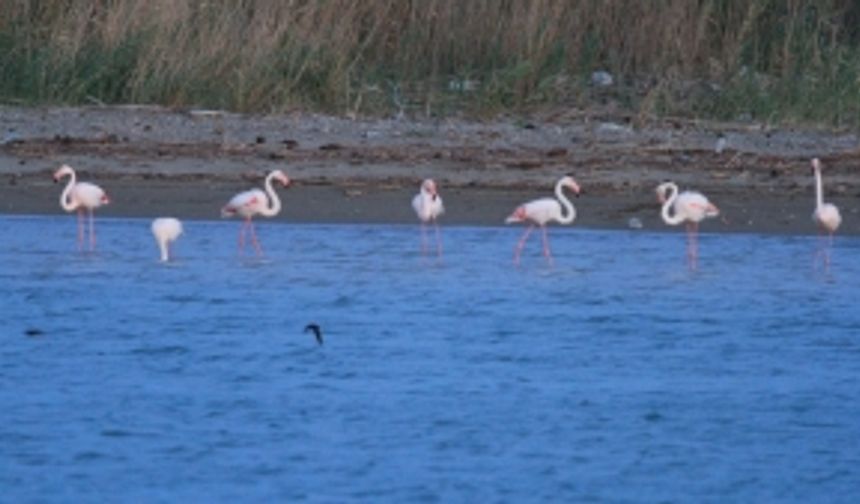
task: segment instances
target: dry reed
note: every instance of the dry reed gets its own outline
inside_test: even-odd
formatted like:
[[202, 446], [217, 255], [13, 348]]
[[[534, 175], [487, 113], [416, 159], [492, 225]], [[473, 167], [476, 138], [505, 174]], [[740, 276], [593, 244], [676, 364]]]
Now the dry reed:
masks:
[[[703, 117], [747, 116], [770, 121], [813, 121], [841, 125], [860, 125], [859, 3], [849, 0], [225, 0], [219, 2], [199, 0], [0, 0], [0, 102], [35, 103], [130, 102], [227, 108], [242, 111], [269, 112], [297, 108], [356, 113], [413, 112], [443, 114], [455, 111], [494, 112], [534, 106], [561, 107], [614, 103], [623, 110], [640, 115], [681, 114]], [[591, 87], [588, 77], [593, 70], [610, 70], [618, 84], [604, 90]]]

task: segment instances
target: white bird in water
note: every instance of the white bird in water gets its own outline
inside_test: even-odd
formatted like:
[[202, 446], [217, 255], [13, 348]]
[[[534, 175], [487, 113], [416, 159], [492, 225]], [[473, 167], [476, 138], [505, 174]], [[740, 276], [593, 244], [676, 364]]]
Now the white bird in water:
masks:
[[70, 176], [69, 181], [60, 196], [60, 205], [67, 212], [77, 211], [78, 217], [78, 248], [83, 250], [84, 232], [84, 210], [88, 211], [90, 250], [94, 250], [96, 243], [93, 212], [94, 209], [109, 203], [109, 198], [103, 189], [96, 185], [86, 182], [77, 182], [75, 170], [69, 166], [64, 164], [54, 172], [53, 177], [55, 183], [59, 182], [64, 176]]
[[239, 235], [239, 251], [241, 252], [244, 248], [246, 230], [250, 231], [252, 243], [258, 255], [262, 254], [262, 250], [259, 244], [252, 221], [252, 217], [258, 214], [268, 217], [273, 217], [281, 211], [281, 201], [272, 186], [272, 181], [276, 180], [286, 187], [290, 184], [289, 178], [280, 170], [274, 170], [267, 175], [264, 185], [265, 192], [259, 189], [254, 189], [242, 192], [234, 196], [221, 210], [222, 217], [228, 217], [238, 215], [244, 219]]
[[553, 263], [546, 228], [546, 224], [552, 221], [562, 224], [570, 224], [576, 219], [576, 210], [570, 201], [563, 193], [563, 188], [568, 188], [578, 196], [581, 188], [571, 176], [564, 176], [555, 185], [555, 198], [541, 198], [524, 204], [516, 208], [512, 214], [506, 219], [506, 223], [528, 222], [529, 226], [516, 246], [514, 254], [514, 262], [518, 264], [522, 250], [528, 238], [536, 226], [540, 226], [543, 239], [543, 252], [549, 264]]
[[164, 217], [155, 219], [152, 223], [151, 229], [160, 250], [161, 261], [166, 262], [170, 260], [170, 244], [176, 240], [183, 232], [183, 227], [181, 222], [175, 218]]
[[437, 218], [444, 213], [444, 208], [441, 196], [439, 196], [436, 184], [432, 179], [425, 179], [421, 184], [419, 193], [415, 195], [412, 201], [412, 205], [421, 223], [422, 245], [422, 253], [427, 253], [427, 245], [426, 226], [428, 222], [432, 222], [434, 226], [437, 250], [437, 254], [440, 258], [442, 254], [442, 246]]
[[[834, 204], [823, 202], [823, 186], [821, 172], [821, 164], [819, 158], [814, 158], [811, 163], [816, 185], [816, 207], [812, 215], [813, 220], [817, 223], [822, 232], [828, 233], [829, 237], [828, 247], [832, 245], [833, 235], [840, 226], [842, 219], [838, 208]], [[830, 260], [830, 252], [822, 245], [818, 254], [823, 254], [825, 266], [829, 266]]]
[[696, 268], [698, 260], [698, 229], [699, 223], [706, 218], [719, 216], [719, 209], [702, 194], [694, 191], [685, 191], [680, 193], [677, 185], [672, 182], [666, 182], [659, 185], [656, 190], [658, 201], [662, 204], [661, 215], [664, 222], [669, 225], [675, 225], [686, 223], [688, 243], [687, 252], [689, 265], [692, 269]]

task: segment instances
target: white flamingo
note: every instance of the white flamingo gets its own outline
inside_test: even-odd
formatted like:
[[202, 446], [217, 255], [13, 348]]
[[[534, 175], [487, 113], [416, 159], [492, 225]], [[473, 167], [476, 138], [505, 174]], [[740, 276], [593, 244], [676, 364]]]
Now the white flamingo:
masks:
[[675, 225], [686, 223], [688, 243], [687, 254], [690, 267], [695, 269], [698, 259], [698, 227], [700, 222], [706, 218], [719, 216], [719, 209], [702, 194], [694, 191], [685, 191], [680, 193], [677, 185], [672, 182], [666, 182], [659, 185], [656, 189], [658, 200], [662, 204], [661, 215], [664, 222], [669, 225]]
[[221, 217], [228, 217], [237, 215], [245, 219], [239, 231], [239, 248], [240, 252], [244, 249], [245, 235], [246, 230], [250, 230], [252, 243], [258, 255], [262, 253], [251, 218], [258, 214], [268, 217], [273, 217], [281, 211], [281, 202], [272, 186], [273, 180], [277, 180], [286, 188], [290, 183], [289, 178], [280, 170], [274, 170], [267, 175], [264, 185], [265, 192], [259, 189], [248, 190], [235, 195], [221, 210]]
[[[829, 245], [832, 245], [833, 235], [840, 226], [842, 219], [838, 208], [834, 204], [823, 202], [823, 186], [821, 172], [821, 163], [817, 157], [812, 160], [812, 167], [815, 178], [816, 188], [816, 207], [812, 215], [813, 220], [817, 223], [821, 231], [829, 234]], [[823, 253], [825, 265], [829, 267], [830, 257], [829, 250], [824, 250], [823, 245], [819, 253]]]
[[75, 170], [69, 166], [64, 164], [54, 172], [53, 177], [55, 183], [59, 182], [64, 176], [70, 176], [69, 181], [60, 196], [60, 205], [67, 212], [77, 211], [78, 217], [78, 248], [83, 249], [84, 233], [84, 210], [88, 212], [89, 226], [90, 250], [94, 250], [96, 242], [93, 213], [94, 209], [109, 203], [109, 199], [104, 190], [98, 186], [87, 182], [77, 182]]
[[169, 245], [176, 240], [183, 232], [183, 228], [182, 224], [178, 219], [166, 217], [164, 218], [158, 218], [153, 221], [151, 227], [154, 236], [160, 250], [161, 261], [166, 262], [170, 260], [170, 256]]
[[427, 253], [427, 245], [426, 226], [428, 222], [432, 222], [434, 226], [437, 249], [437, 255], [441, 257], [442, 253], [442, 246], [437, 218], [444, 213], [444, 208], [441, 196], [439, 196], [436, 184], [432, 179], [425, 179], [421, 184], [419, 193], [415, 195], [412, 201], [412, 205], [421, 223], [422, 245], [422, 253]]
[[570, 224], [576, 219], [576, 210], [570, 201], [562, 192], [565, 187], [573, 191], [575, 195], [579, 195], [580, 187], [571, 176], [564, 176], [555, 185], [555, 198], [541, 198], [524, 204], [516, 208], [512, 214], [506, 219], [505, 223], [529, 222], [529, 226], [516, 246], [514, 254], [514, 262], [518, 264], [522, 250], [528, 238], [536, 226], [541, 226], [543, 241], [543, 252], [548, 262], [552, 265], [552, 256], [547, 235], [546, 224], [552, 221], [562, 224]]

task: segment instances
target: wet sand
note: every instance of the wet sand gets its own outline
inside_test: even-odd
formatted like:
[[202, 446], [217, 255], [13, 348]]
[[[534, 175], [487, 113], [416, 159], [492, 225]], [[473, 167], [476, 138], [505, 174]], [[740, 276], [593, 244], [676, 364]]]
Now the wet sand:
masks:
[[[823, 158], [827, 200], [839, 205], [843, 215], [842, 233], [860, 235], [860, 150], [856, 134], [767, 129], [757, 125], [666, 121], [636, 128], [621, 118], [606, 119], [575, 113], [527, 121], [498, 119], [491, 122], [379, 120], [361, 121], [305, 114], [253, 117], [205, 111], [174, 111], [144, 107], [26, 109], [0, 107], [0, 213], [59, 214], [59, 187], [52, 183], [51, 172], [64, 162], [78, 169], [80, 178], [97, 183], [109, 192], [113, 203], [99, 210], [99, 215], [149, 217], [168, 215], [192, 219], [216, 219], [222, 206], [235, 192], [260, 185], [267, 170], [283, 168], [295, 182], [289, 189], [279, 191], [285, 206], [277, 221], [331, 223], [415, 223], [409, 202], [423, 177], [436, 178], [447, 208], [445, 224], [499, 225], [518, 203], [551, 194], [554, 183], [562, 174], [573, 173], [585, 191], [574, 202], [579, 212], [575, 225], [590, 228], [627, 228], [634, 217], [648, 230], [664, 230], [653, 189], [662, 180], [673, 179], [682, 187], [703, 191], [721, 210], [721, 216], [702, 224], [705, 231], [808, 234], [817, 232], [811, 220], [815, 189], [808, 164], [812, 156]], [[721, 135], [726, 145], [719, 153], [714, 149]]]

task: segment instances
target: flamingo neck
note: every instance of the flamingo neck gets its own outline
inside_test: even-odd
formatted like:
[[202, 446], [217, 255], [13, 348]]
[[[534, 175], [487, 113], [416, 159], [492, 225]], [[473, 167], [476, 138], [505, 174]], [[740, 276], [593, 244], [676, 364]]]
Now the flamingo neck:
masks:
[[823, 186], [821, 174], [819, 168], [814, 170], [815, 175], [816, 187], [816, 208], [819, 209], [823, 206]]
[[74, 211], [78, 206], [73, 202], [70, 194], [76, 183], [76, 175], [74, 171], [70, 171], [70, 178], [66, 186], [60, 196], [60, 204], [63, 209], [68, 212]]
[[281, 209], [281, 202], [277, 194], [272, 187], [272, 181], [275, 174], [274, 172], [266, 176], [264, 187], [271, 205], [261, 210], [260, 213], [265, 216], [270, 217], [277, 215]]
[[561, 224], [570, 224], [576, 219], [576, 209], [567, 197], [564, 195], [562, 181], [559, 181], [556, 185], [555, 190], [555, 194], [563, 208], [563, 214], [558, 221]]
[[675, 212], [674, 215], [670, 215], [670, 211], [677, 199], [678, 195], [678, 187], [674, 184], [670, 184], [668, 188], [670, 195], [665, 201], [661, 210], [661, 216], [664, 222], [669, 225], [677, 225], [681, 223], [685, 220], [683, 216]]
[[168, 247], [167, 240], [163, 239], [159, 239], [158, 244], [160, 249], [161, 261], [164, 262], [169, 262], [169, 252]]

